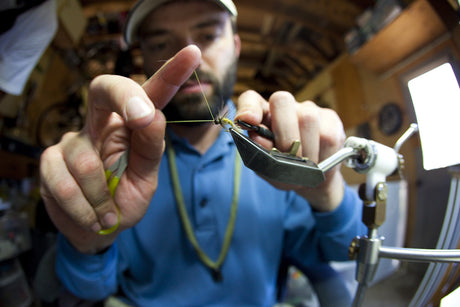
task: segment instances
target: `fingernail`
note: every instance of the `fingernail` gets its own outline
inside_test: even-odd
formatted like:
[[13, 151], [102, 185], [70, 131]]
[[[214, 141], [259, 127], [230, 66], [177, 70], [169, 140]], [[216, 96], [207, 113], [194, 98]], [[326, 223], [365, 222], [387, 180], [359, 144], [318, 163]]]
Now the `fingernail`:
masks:
[[138, 96], [133, 96], [135, 97], [130, 98], [126, 104], [125, 109], [125, 120], [132, 120], [142, 118], [152, 113], [153, 112], [153, 108], [147, 104], [147, 102], [143, 99]]
[[241, 117], [252, 116], [252, 112], [249, 110], [237, 110], [236, 115], [235, 114], [234, 119], [235, 121], [240, 119]]
[[95, 223], [91, 228], [92, 231], [97, 233], [98, 232], [102, 229], [100, 224], [99, 223]]
[[109, 228], [117, 224], [118, 222], [118, 218], [116, 214], [112, 212], [108, 212], [110, 213], [105, 214], [102, 220], [103, 223], [105, 227]]

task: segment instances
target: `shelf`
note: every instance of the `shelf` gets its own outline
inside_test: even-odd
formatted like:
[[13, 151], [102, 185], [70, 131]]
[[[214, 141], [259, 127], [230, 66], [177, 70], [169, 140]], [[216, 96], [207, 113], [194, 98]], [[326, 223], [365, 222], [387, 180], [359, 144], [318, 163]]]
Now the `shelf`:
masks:
[[390, 69], [395, 65], [413, 53], [431, 42], [448, 31], [445, 25], [427, 0], [416, 0], [410, 5], [391, 23], [379, 32], [354, 53], [351, 56], [352, 62], [369, 70], [376, 73], [382, 73]]

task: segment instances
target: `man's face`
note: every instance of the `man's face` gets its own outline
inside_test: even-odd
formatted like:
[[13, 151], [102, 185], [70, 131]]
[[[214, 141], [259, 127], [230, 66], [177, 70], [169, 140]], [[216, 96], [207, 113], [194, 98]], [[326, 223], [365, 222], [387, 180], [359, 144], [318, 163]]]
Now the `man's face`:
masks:
[[197, 71], [199, 83], [194, 75], [181, 87], [173, 99], [163, 110], [168, 121], [187, 120], [196, 120], [211, 119], [210, 111], [203, 96], [205, 94], [214, 116], [219, 114], [227, 99], [231, 97], [236, 77], [236, 69], [240, 48], [239, 37], [233, 33], [230, 15], [214, 3], [205, 1], [180, 1], [166, 4], [153, 11], [141, 25], [140, 31], [141, 49], [143, 54], [145, 71], [150, 76], [178, 51], [187, 45], [194, 44], [198, 46], [202, 53], [202, 61]]

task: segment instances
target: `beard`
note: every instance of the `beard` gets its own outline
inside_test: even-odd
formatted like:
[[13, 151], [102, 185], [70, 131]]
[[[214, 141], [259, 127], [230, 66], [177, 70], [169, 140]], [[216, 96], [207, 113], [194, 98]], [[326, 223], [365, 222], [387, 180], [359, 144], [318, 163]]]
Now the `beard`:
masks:
[[[183, 95], [175, 95], [163, 110], [162, 109], [167, 121], [192, 121], [190, 122], [181, 123], [182, 125], [193, 126], [208, 124], [208, 122], [193, 122], [193, 120], [207, 120], [211, 121], [219, 116], [225, 107], [227, 100], [233, 95], [233, 88], [236, 81], [237, 63], [237, 58], [230, 65], [225, 74], [221, 85], [214, 74], [197, 69], [196, 71], [199, 82], [211, 84], [212, 94], [205, 99], [205, 93], [198, 93]], [[196, 76], [193, 74], [190, 78], [191, 81], [196, 82]]]

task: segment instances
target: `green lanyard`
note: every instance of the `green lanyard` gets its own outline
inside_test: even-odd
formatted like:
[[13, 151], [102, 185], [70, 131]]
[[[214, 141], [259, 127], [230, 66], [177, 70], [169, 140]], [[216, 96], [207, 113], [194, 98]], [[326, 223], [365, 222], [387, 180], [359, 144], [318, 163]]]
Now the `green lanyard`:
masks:
[[191, 223], [187, 214], [179, 179], [175, 158], [175, 153], [169, 137], [166, 135], [167, 151], [169, 166], [177, 208], [185, 232], [189, 241], [192, 245], [201, 261], [205, 265], [211, 270], [214, 281], [222, 281], [221, 267], [229, 250], [231, 240], [233, 235], [237, 212], [241, 173], [241, 160], [237, 151], [235, 157], [233, 197], [230, 211], [230, 215], [221, 250], [217, 261], [211, 260], [205, 252], [201, 248], [195, 236]]

